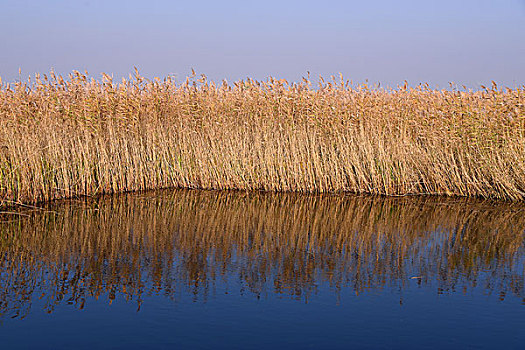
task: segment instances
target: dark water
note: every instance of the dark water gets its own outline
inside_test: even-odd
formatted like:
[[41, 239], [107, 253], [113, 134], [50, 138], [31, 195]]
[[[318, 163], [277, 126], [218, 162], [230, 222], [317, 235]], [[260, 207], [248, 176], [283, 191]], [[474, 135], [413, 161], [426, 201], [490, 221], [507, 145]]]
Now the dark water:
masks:
[[20, 215], [3, 214], [0, 226], [0, 343], [2, 348], [285, 348], [525, 348], [525, 205], [438, 198], [389, 198], [229, 193], [206, 191], [164, 191], [52, 204], [44, 210], [28, 209]]

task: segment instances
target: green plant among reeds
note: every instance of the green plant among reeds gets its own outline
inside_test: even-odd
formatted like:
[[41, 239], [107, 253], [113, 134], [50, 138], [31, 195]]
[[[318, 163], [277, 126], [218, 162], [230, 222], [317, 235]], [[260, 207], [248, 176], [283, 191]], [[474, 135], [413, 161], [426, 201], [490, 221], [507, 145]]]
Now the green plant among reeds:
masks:
[[343, 79], [321, 82], [315, 90], [308, 80], [298, 84], [270, 78], [266, 81], [244, 80], [231, 85], [210, 83], [204, 76], [178, 84], [168, 78], [149, 81], [137, 74], [117, 84], [106, 74], [100, 82], [74, 71], [67, 80], [54, 74], [36, 76], [24, 83], [3, 84], [0, 91], [0, 197], [4, 203], [13, 202], [29, 203], [67, 197], [170, 187], [193, 188], [315, 192], [346, 192], [388, 195], [432, 194], [520, 200], [525, 199], [525, 87], [505, 89], [494, 86], [478, 91], [434, 90], [425, 85], [416, 88], [372, 89], [365, 85], [353, 86]]

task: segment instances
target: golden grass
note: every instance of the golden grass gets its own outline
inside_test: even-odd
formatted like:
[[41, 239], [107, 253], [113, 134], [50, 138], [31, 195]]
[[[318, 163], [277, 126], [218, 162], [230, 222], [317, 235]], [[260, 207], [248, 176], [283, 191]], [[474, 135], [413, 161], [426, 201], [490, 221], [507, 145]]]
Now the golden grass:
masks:
[[440, 293], [467, 291], [476, 287], [504, 298], [508, 294], [521, 298], [525, 296], [523, 278], [525, 207], [516, 203], [488, 203], [465, 199], [427, 198], [397, 198], [204, 191], [167, 191], [163, 193], [128, 194], [52, 206], [53, 211], [26, 211], [28, 215], [0, 225], [0, 315], [27, 314], [34, 298], [45, 298], [49, 312], [60, 302], [68, 302], [82, 308], [88, 299], [102, 297], [110, 302], [117, 297], [136, 300], [139, 305], [144, 297], [157, 292], [175, 299], [192, 293], [197, 300], [206, 299], [218, 287], [229, 285], [234, 294], [241, 288], [255, 296], [276, 293], [307, 301], [318, 285], [330, 285], [335, 292], [351, 291], [358, 293], [385, 288], [404, 289], [417, 284], [429, 284]]
[[0, 90], [0, 197], [3, 203], [29, 203], [73, 196], [171, 187], [191, 188], [316, 192], [349, 192], [387, 195], [434, 194], [520, 200], [525, 199], [525, 87], [511, 89], [487, 88], [481, 91], [455, 91], [400, 87], [394, 90], [372, 89], [365, 85], [353, 87], [341, 79], [323, 83], [314, 89], [309, 81], [293, 84], [273, 79], [261, 82], [248, 79], [231, 85], [210, 83], [203, 77], [176, 84], [170, 78], [148, 81], [137, 74], [117, 84], [106, 75], [100, 83], [76, 71], [66, 80], [59, 76], [38, 76], [24, 83], [4, 84]]

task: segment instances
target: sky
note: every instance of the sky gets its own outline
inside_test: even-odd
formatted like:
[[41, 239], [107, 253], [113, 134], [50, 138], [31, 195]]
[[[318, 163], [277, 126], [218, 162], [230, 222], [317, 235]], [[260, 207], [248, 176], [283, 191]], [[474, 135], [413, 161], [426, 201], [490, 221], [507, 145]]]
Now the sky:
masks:
[[150, 78], [170, 75], [183, 82], [193, 69], [215, 81], [226, 79], [230, 82], [248, 77], [261, 80], [271, 76], [298, 82], [310, 72], [312, 77], [342, 74], [356, 83], [368, 82], [393, 87], [407, 80], [412, 85], [425, 82], [434, 87], [445, 87], [450, 82], [475, 88], [494, 80], [500, 85], [512, 87], [525, 84], [525, 0], [431, 0], [303, 1], [285, 0], [246, 1], [90, 0], [0, 0], [0, 77], [5, 81], [25, 80], [27, 76], [52, 71], [66, 75], [73, 70], [86, 71], [97, 79], [103, 71], [118, 79], [125, 77], [137, 67], [142, 75]]

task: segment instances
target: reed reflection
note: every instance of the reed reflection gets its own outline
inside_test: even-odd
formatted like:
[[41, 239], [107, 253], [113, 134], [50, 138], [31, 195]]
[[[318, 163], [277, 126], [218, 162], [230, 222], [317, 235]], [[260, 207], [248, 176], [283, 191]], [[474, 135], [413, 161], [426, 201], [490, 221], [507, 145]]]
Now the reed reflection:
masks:
[[48, 211], [31, 211], [21, 218], [0, 223], [0, 317], [24, 317], [29, 313], [33, 301], [42, 298], [49, 313], [60, 303], [72, 304], [81, 310], [94, 298], [133, 300], [139, 310], [146, 296], [157, 293], [173, 299], [189, 293], [197, 301], [206, 302], [218, 287], [228, 286], [233, 293], [245, 293], [259, 298], [272, 293], [306, 301], [321, 284], [327, 284], [335, 293], [362, 292], [373, 289], [393, 288], [402, 289], [416, 284], [430, 286], [438, 293], [464, 293], [473, 288], [482, 288], [504, 299], [508, 294], [524, 298], [524, 250], [525, 206], [517, 204], [482, 202], [462, 199], [426, 198], [393, 198], [200, 191], [162, 191], [145, 194], [126, 194], [112, 197], [54, 204]]

